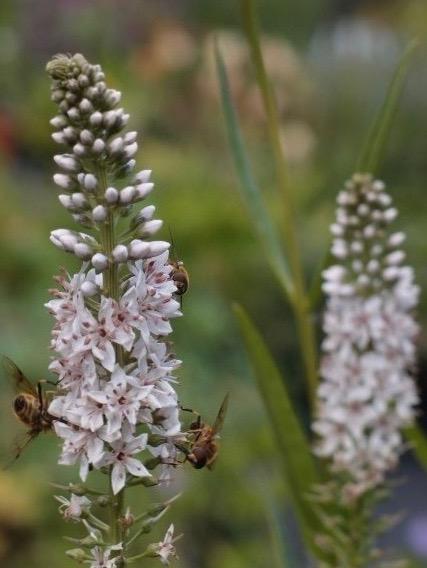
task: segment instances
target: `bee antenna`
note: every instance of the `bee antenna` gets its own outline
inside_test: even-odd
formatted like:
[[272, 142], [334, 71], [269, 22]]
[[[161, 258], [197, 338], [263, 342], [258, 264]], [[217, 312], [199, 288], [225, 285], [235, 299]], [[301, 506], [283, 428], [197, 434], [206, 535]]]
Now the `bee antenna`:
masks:
[[171, 244], [171, 251], [172, 255], [176, 257], [176, 247], [172, 232], [171, 226], [169, 224], [168, 226], [169, 236]]

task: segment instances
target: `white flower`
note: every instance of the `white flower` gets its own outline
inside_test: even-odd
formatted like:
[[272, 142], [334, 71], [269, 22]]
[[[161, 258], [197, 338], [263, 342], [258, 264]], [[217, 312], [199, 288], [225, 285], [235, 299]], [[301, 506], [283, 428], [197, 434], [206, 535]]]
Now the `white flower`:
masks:
[[98, 406], [103, 415], [105, 414], [107, 421], [107, 435], [111, 436], [121, 428], [125, 419], [132, 428], [136, 425], [138, 414], [143, 402], [147, 397], [153, 387], [151, 385], [147, 386], [136, 386], [135, 380], [132, 376], [128, 376], [122, 368], [116, 365], [110, 380], [106, 385], [104, 389], [99, 391], [93, 391], [90, 395], [91, 398]]
[[80, 463], [80, 477], [84, 482], [87, 477], [90, 464], [96, 464], [104, 458], [104, 442], [97, 434], [87, 430], [75, 429], [71, 426], [55, 420], [54, 426], [56, 434], [64, 440], [62, 452], [59, 463], [63, 465], [73, 465], [78, 462]]
[[165, 565], [169, 565], [170, 558], [176, 557], [176, 550], [174, 544], [174, 537], [173, 539], [174, 531], [174, 526], [175, 525], [171, 524], [166, 533], [164, 538], [161, 542], [150, 545], [154, 554], [159, 557], [161, 563]]
[[92, 560], [90, 560], [84, 562], [90, 564], [90, 568], [116, 568], [118, 559], [117, 556], [114, 558], [110, 558], [112, 554], [122, 549], [122, 545], [116, 545], [103, 548], [98, 546], [91, 549]]
[[[324, 292], [328, 295], [324, 321], [325, 336], [322, 346], [324, 354], [321, 364], [321, 373], [323, 380], [318, 389], [318, 412], [312, 427], [318, 436], [315, 450], [318, 455], [330, 459], [332, 471], [345, 473], [350, 480], [344, 484], [343, 495], [348, 499], [354, 499], [384, 480], [386, 472], [396, 464], [403, 447], [400, 430], [412, 422], [417, 398], [414, 381], [410, 375], [415, 359], [415, 340], [418, 329], [411, 313], [417, 302], [418, 289], [413, 282], [413, 269], [399, 265], [404, 259], [403, 251], [394, 249], [404, 241], [402, 232], [390, 237], [386, 226], [396, 217], [395, 209], [389, 209], [391, 198], [385, 193], [383, 185], [373, 181], [371, 177], [358, 175], [346, 184], [346, 189], [340, 193], [336, 221], [332, 229], [334, 236], [333, 253], [341, 262], [324, 271]], [[369, 231], [360, 231], [365, 224], [369, 222]]]
[[121, 438], [110, 442], [111, 450], [103, 459], [103, 464], [113, 465], [111, 481], [114, 494], [119, 493], [125, 485], [126, 481], [126, 471], [136, 477], [151, 477], [150, 473], [140, 461], [132, 456], [140, 452], [145, 449], [147, 441], [147, 434], [142, 434], [134, 438], [130, 432], [125, 430]]
[[91, 501], [87, 497], [83, 496], [78, 496], [72, 493], [70, 500], [69, 500], [62, 496], [57, 496], [55, 497], [61, 504], [59, 508], [60, 512], [66, 520], [71, 519], [69, 520], [79, 521], [83, 514], [89, 511], [91, 505]]
[[[181, 315], [166, 241], [147, 240], [162, 226], [162, 221], [154, 218], [155, 206], [146, 204], [120, 235], [115, 226], [122, 213], [127, 217], [133, 204], [146, 198], [155, 186], [149, 181], [151, 170], [140, 171], [124, 188], [121, 180], [131, 173], [135, 165], [133, 157], [137, 150], [136, 132], [122, 133], [130, 116], [120, 108], [115, 108], [120, 98], [120, 92], [107, 88], [101, 67], [88, 63], [82, 55], [57, 55], [46, 67], [52, 78], [52, 98], [59, 106], [59, 114], [50, 122], [54, 129], [53, 140], [66, 146], [65, 152], [55, 158], [63, 172], [54, 176], [62, 191], [59, 200], [78, 224], [94, 229], [95, 236], [67, 229], [57, 229], [51, 233], [51, 241], [63, 251], [74, 253], [82, 262], [81, 269], [74, 275], [62, 274], [57, 278], [58, 288], [51, 291], [52, 299], [45, 305], [55, 320], [50, 345], [55, 354], [49, 368], [57, 377], [57, 391], [49, 401], [48, 413], [54, 418], [54, 430], [63, 443], [59, 463], [65, 465], [78, 465], [81, 479], [85, 481], [90, 470], [98, 469], [111, 474], [110, 482], [115, 495], [119, 493], [133, 477], [151, 477], [139, 454], [149, 452], [160, 458], [160, 473], [152, 482], [168, 480], [179, 457], [175, 442], [183, 440], [174, 373], [181, 363], [171, 353], [171, 344], [164, 339], [172, 332], [171, 319]], [[94, 568], [114, 568], [118, 562], [115, 553], [121, 546], [102, 546], [102, 521], [93, 517], [90, 524], [85, 518], [90, 503], [86, 498], [72, 495], [70, 500], [60, 497], [62, 515], [82, 522], [93, 545], [91, 561], [82, 549], [72, 551], [76, 559], [83, 560]], [[159, 548], [159, 556], [165, 564], [173, 553], [172, 526]], [[163, 443], [153, 448], [147, 447], [148, 433], [163, 437]], [[407, 288], [402, 287], [401, 299], [406, 302]], [[402, 405], [401, 415], [407, 411]]]

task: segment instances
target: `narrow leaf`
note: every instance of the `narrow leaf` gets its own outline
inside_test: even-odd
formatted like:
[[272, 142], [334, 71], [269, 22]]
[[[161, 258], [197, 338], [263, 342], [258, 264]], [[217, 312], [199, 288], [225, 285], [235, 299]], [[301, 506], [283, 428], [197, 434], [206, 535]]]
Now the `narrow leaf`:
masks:
[[292, 552], [292, 545], [290, 541], [289, 536], [285, 534], [286, 527], [282, 525], [277, 506], [275, 507], [273, 503], [269, 503], [266, 507], [266, 514], [269, 531], [271, 551], [275, 568], [289, 568], [295, 565]]
[[364, 147], [357, 166], [357, 171], [376, 174], [384, 155], [385, 149], [390, 133], [394, 118], [396, 114], [400, 98], [404, 87], [407, 74], [411, 61], [418, 44], [418, 40], [412, 40], [408, 45], [403, 54], [395, 70], [384, 100], [379, 110], [370, 130]]
[[239, 125], [237, 115], [232, 102], [229, 82], [225, 65], [219, 49], [216, 44], [215, 53], [217, 71], [220, 87], [221, 97], [229, 141], [235, 165], [240, 181], [243, 196], [259, 239], [275, 275], [288, 296], [292, 297], [293, 287], [286, 258], [272, 220], [266, 207], [259, 188], [254, 178], [247, 155]]
[[294, 409], [283, 380], [279, 371], [261, 336], [244, 309], [237, 304], [234, 309], [247, 352], [253, 367], [258, 386], [266, 408], [276, 439], [277, 446], [280, 452], [286, 480], [292, 501], [301, 526], [302, 533], [308, 545], [314, 549], [313, 537], [318, 528], [317, 521], [312, 511], [307, 496], [319, 479], [309, 444]]
[[406, 438], [411, 444], [416, 457], [421, 466], [427, 471], [427, 438], [423, 431], [417, 424], [412, 427], [405, 429], [404, 433]]

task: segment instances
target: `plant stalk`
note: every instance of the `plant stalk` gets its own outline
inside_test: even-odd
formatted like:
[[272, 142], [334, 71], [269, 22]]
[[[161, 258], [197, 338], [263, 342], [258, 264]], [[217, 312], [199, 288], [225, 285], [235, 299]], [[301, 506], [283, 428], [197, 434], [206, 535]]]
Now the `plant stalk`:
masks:
[[[124, 488], [118, 495], [114, 495], [112, 487], [112, 465], [109, 474], [110, 517], [111, 539], [113, 544], [119, 544], [123, 542], [123, 531], [120, 522], [124, 509]], [[110, 259], [115, 245], [116, 237], [115, 233], [114, 212], [109, 209], [107, 218], [101, 227], [100, 236], [100, 242], [103, 250]], [[119, 300], [120, 285], [118, 271], [118, 264], [110, 262], [104, 273], [104, 294], [116, 300]], [[108, 185], [107, 173], [104, 167], [98, 168], [99, 190], [103, 195]], [[116, 353], [119, 364], [123, 364], [123, 351], [121, 347], [117, 345]], [[124, 567], [124, 560], [118, 560], [118, 568]]]
[[316, 339], [305, 286], [303, 270], [296, 229], [294, 220], [295, 216], [293, 203], [289, 185], [289, 179], [280, 139], [278, 111], [274, 94], [265, 69], [259, 38], [254, 7], [252, 0], [241, 0], [241, 8], [245, 29], [250, 46], [258, 83], [262, 96], [267, 117], [268, 131], [274, 157], [278, 184], [280, 189], [283, 206], [283, 230], [286, 247], [289, 257], [289, 262], [294, 284], [293, 295], [289, 298], [294, 311], [304, 367], [310, 404], [314, 408], [318, 378]]

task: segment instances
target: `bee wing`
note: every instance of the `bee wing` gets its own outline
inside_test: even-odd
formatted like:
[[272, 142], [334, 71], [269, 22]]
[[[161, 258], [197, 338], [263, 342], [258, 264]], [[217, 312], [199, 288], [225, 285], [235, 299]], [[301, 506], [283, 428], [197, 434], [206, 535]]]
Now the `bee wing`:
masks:
[[211, 471], [214, 469], [216, 464], [217, 459], [216, 457], [209, 463], [208, 463], [206, 467]]
[[3, 367], [7, 376], [14, 387], [16, 392], [26, 392], [31, 394], [37, 397], [37, 392], [34, 384], [31, 383], [24, 374], [10, 358], [3, 356], [2, 361]]
[[219, 410], [214, 424], [212, 428], [214, 434], [218, 434], [221, 431], [224, 421], [228, 407], [229, 399], [229, 393], [227, 393], [223, 401]]
[[12, 455], [11, 456], [6, 463], [1, 469], [6, 470], [10, 468], [20, 456], [23, 451], [28, 445], [36, 436], [35, 432], [28, 431], [21, 435], [17, 437], [14, 442], [8, 453]]

